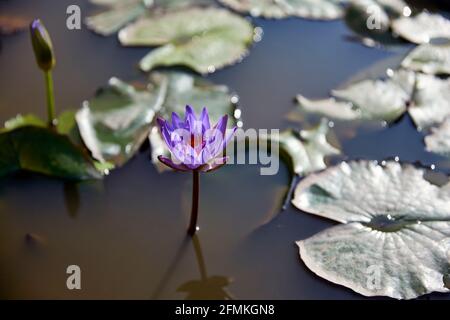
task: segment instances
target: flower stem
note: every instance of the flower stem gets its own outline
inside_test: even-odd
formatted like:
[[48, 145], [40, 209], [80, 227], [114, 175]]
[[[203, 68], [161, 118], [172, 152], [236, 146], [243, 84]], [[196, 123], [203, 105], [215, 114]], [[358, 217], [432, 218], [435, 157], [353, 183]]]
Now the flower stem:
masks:
[[45, 72], [46, 89], [47, 97], [47, 104], [48, 124], [50, 128], [54, 125], [54, 121], [56, 117], [55, 112], [55, 104], [54, 89], [53, 82], [52, 73], [50, 70]]
[[188, 234], [193, 237], [197, 229], [197, 225], [199, 201], [199, 171], [195, 170], [193, 170], [193, 181], [192, 202], [192, 206], [190, 222], [188, 230]]

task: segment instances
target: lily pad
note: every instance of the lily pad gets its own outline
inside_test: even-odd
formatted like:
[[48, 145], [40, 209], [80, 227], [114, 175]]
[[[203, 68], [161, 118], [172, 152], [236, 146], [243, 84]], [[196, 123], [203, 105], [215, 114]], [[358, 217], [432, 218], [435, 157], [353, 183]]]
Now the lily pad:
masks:
[[450, 21], [439, 14], [431, 14], [425, 11], [413, 17], [404, 17], [397, 19], [392, 22], [392, 28], [395, 33], [409, 41], [417, 44], [428, 43], [435, 38], [450, 38]]
[[328, 20], [339, 19], [343, 13], [343, 5], [348, 1], [344, 0], [281, 0], [277, 1], [271, 0], [219, 0], [219, 1], [237, 11], [247, 13], [253, 16], [257, 17], [261, 16], [267, 18], [275, 18], [277, 19], [294, 16], [313, 19]]
[[92, 30], [102, 35], [107, 36], [115, 33], [128, 24], [138, 18], [143, 16], [152, 11], [160, 10], [177, 9], [192, 5], [200, 5], [211, 4], [213, 0], [90, 0], [93, 4], [106, 7], [104, 11], [96, 15], [90, 16], [86, 19], [87, 26]]
[[145, 1], [141, 0], [91, 0], [94, 4], [106, 6], [107, 8], [105, 11], [100, 13], [86, 18], [86, 25], [92, 30], [102, 35], [107, 36], [113, 34], [129, 23], [133, 21], [147, 12], [147, 6]]
[[233, 114], [236, 106], [232, 101], [234, 96], [227, 86], [214, 84], [206, 80], [201, 77], [182, 72], [156, 72], [151, 74], [150, 81], [153, 85], [160, 86], [164, 83], [167, 83], [167, 89], [165, 99], [159, 112], [160, 116], [166, 118], [170, 117], [173, 112], [184, 114], [186, 105], [191, 105], [198, 114], [203, 107], [207, 107], [211, 122], [216, 122], [225, 114], [230, 115], [229, 127], [235, 125]]
[[[154, 86], [162, 86], [163, 82], [167, 84], [167, 89], [162, 106], [158, 113], [161, 117], [169, 119], [173, 111], [181, 115], [184, 114], [186, 105], [191, 105], [198, 114], [203, 107], [207, 107], [211, 122], [216, 123], [223, 114], [229, 115], [228, 127], [234, 126], [236, 122], [233, 115], [236, 106], [233, 102], [233, 95], [227, 87], [222, 85], [216, 85], [198, 76], [194, 76], [190, 74], [181, 72], [153, 72], [150, 77], [150, 83]], [[150, 143], [152, 147], [152, 160], [160, 172], [168, 167], [162, 166], [157, 158], [160, 155], [169, 156], [169, 152], [156, 125], [151, 130], [149, 137]]]
[[399, 299], [411, 299], [432, 292], [450, 292], [447, 281], [450, 273], [450, 184], [439, 187], [424, 179], [425, 170], [409, 165], [402, 165], [396, 162], [389, 162], [383, 167], [369, 161], [342, 163], [321, 173], [311, 175], [300, 182], [296, 189], [292, 203], [301, 210], [342, 223], [319, 233], [305, 240], [296, 242], [300, 250], [300, 256], [308, 268], [321, 277], [367, 296], [387, 296]]
[[101, 174], [95, 167], [90, 158], [70, 141], [67, 136], [59, 134], [47, 128], [34, 126], [20, 126], [14, 129], [0, 133], [0, 177], [18, 171], [23, 170], [47, 175], [62, 178], [78, 180], [93, 179], [101, 178]]
[[417, 74], [416, 86], [411, 107], [409, 108], [409, 112], [415, 123], [418, 127], [424, 129], [441, 123], [446, 117], [450, 115], [450, 79], [441, 79], [431, 75]]
[[351, 0], [345, 12], [344, 19], [349, 28], [362, 38], [361, 41], [364, 44], [372, 47], [377, 45], [390, 46], [399, 45], [405, 42], [391, 33], [391, 23], [393, 19], [410, 14], [411, 10], [407, 4], [402, 0], [388, 1], [390, 0]]
[[91, 152], [93, 157], [101, 162], [109, 161], [116, 166], [121, 166], [133, 156], [148, 136], [155, 113], [160, 109], [165, 96], [166, 87], [163, 83], [151, 90], [140, 90], [116, 78], [112, 78], [109, 82], [109, 86], [100, 90], [96, 96], [89, 101], [84, 102], [82, 109], [77, 112], [76, 119], [80, 133], [86, 146]]
[[326, 168], [325, 157], [340, 154], [340, 150], [330, 145], [326, 138], [329, 131], [328, 121], [323, 119], [317, 127], [310, 130], [303, 130], [299, 131], [291, 130], [287, 130], [280, 133], [279, 137], [263, 136], [259, 139], [271, 140], [272, 145], [275, 141], [279, 146], [280, 152], [287, 157], [292, 172], [297, 175], [303, 176], [312, 172], [324, 169]]
[[13, 130], [20, 127], [27, 126], [46, 127], [47, 125], [45, 121], [44, 121], [40, 118], [32, 114], [28, 114], [24, 115], [18, 114], [17, 116], [13, 118], [6, 121], [4, 125], [4, 128], [0, 129], [0, 132], [3, 132]]
[[439, 78], [435, 76], [418, 73], [408, 70], [400, 69], [396, 71], [390, 70], [390, 75], [387, 79], [365, 80], [353, 83], [343, 89], [331, 91], [334, 98], [318, 100], [310, 100], [300, 95], [296, 98], [301, 111], [322, 115], [340, 120], [382, 120], [388, 122], [392, 122], [399, 118], [404, 112], [408, 111], [419, 130], [428, 128], [442, 122], [450, 113], [450, 80]]
[[450, 75], [450, 40], [445, 43], [441, 44], [423, 44], [417, 47], [409, 53], [405, 59], [403, 60], [402, 65], [405, 68], [429, 74], [443, 74]]
[[140, 61], [141, 70], [148, 71], [156, 67], [179, 65], [188, 67], [202, 74], [214, 72], [216, 70], [240, 61], [248, 53], [248, 48], [252, 42], [254, 32], [252, 24], [245, 19], [224, 9], [214, 8], [190, 8], [185, 10], [171, 11], [161, 14], [154, 14], [140, 19], [123, 29], [119, 33], [119, 41], [126, 46], [161, 46], [152, 51]]
[[441, 155], [445, 157], [450, 158], [450, 118], [448, 118], [437, 128], [431, 128], [431, 134], [425, 137], [425, 142], [427, 151], [428, 151]]
[[354, 120], [358, 119], [369, 120], [383, 120], [389, 122], [395, 121], [398, 118], [405, 112], [413, 91], [415, 80], [415, 73], [410, 71], [400, 70], [393, 73], [388, 79], [376, 80], [365, 80], [354, 83], [343, 89], [331, 91], [334, 98], [314, 101], [306, 98], [300, 95], [296, 97], [301, 110], [308, 112], [313, 112], [330, 117], [342, 120]]

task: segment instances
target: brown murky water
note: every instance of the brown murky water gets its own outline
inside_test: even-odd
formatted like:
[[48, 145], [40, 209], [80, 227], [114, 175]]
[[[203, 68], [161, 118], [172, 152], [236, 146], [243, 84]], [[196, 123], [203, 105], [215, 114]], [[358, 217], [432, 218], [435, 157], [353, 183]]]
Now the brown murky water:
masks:
[[[201, 180], [200, 231], [195, 242], [184, 239], [190, 204], [191, 175], [175, 173], [158, 174], [149, 160], [149, 148], [145, 148], [123, 168], [115, 171], [103, 181], [74, 184], [38, 176], [22, 174], [0, 180], [0, 298], [67, 298], [182, 299], [188, 297], [254, 299], [352, 299], [361, 297], [348, 289], [334, 285], [315, 276], [301, 263], [294, 241], [306, 238], [334, 223], [300, 212], [291, 206], [281, 213], [280, 208], [290, 180], [287, 168], [283, 164], [276, 176], [259, 176], [259, 166], [227, 166], [213, 174], [203, 175]], [[253, 47], [250, 55], [241, 63], [210, 76], [210, 80], [228, 85], [239, 93], [246, 127], [261, 128], [285, 128], [292, 125], [284, 116], [295, 107], [292, 101], [297, 92], [309, 97], [321, 97], [362, 69], [393, 54], [382, 50], [365, 48], [344, 38], [350, 33], [342, 21], [318, 22], [295, 19], [268, 21], [258, 19], [254, 22], [264, 30], [264, 40]], [[121, 48], [115, 37], [101, 38], [83, 27], [82, 31], [70, 31], [65, 28], [66, 9], [69, 4], [79, 4], [85, 17], [94, 8], [85, 1], [65, 0], [1, 0], [0, 12], [42, 18], [51, 32], [57, 52], [58, 63], [55, 73], [58, 110], [77, 108], [113, 75], [128, 81], [146, 79], [135, 66], [148, 49]], [[45, 105], [42, 76], [35, 66], [27, 32], [1, 39], [0, 66], [0, 121], [4, 121], [18, 113], [33, 112], [45, 117]], [[353, 129], [336, 125], [335, 135], [348, 159], [360, 158], [377, 159], [397, 156], [406, 161], [420, 160], [427, 165], [436, 164], [439, 170], [450, 172], [449, 162], [424, 151], [421, 133], [416, 132], [406, 115], [396, 124], [388, 128], [378, 125]], [[82, 291], [66, 290], [66, 267], [73, 264], [80, 265], [82, 272]]]

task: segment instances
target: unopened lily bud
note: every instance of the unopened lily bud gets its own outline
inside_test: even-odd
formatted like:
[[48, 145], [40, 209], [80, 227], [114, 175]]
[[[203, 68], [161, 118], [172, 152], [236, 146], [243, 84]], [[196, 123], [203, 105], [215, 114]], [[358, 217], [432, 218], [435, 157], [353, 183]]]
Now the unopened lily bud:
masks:
[[54, 67], [55, 63], [55, 58], [52, 43], [49, 35], [46, 28], [39, 19], [36, 19], [31, 23], [30, 28], [31, 40], [37, 63], [43, 71], [50, 71]]

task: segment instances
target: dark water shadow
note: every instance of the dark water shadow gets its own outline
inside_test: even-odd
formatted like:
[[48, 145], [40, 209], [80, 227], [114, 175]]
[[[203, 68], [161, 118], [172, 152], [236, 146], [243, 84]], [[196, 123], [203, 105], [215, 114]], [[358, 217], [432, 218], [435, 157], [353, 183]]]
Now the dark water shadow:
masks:
[[200, 279], [190, 280], [182, 284], [177, 288], [177, 292], [182, 292], [186, 294], [185, 300], [230, 300], [234, 297], [227, 291], [226, 287], [230, 285], [232, 281], [232, 279], [226, 276], [222, 276], [218, 275], [208, 276], [207, 268], [201, 247], [200, 241], [197, 235], [192, 236], [192, 243], [194, 247], [197, 262], [200, 275]]
[[65, 204], [66, 207], [70, 217], [72, 218], [76, 218], [77, 217], [81, 202], [80, 199], [79, 185], [75, 182], [65, 182], [63, 185], [64, 200]]

